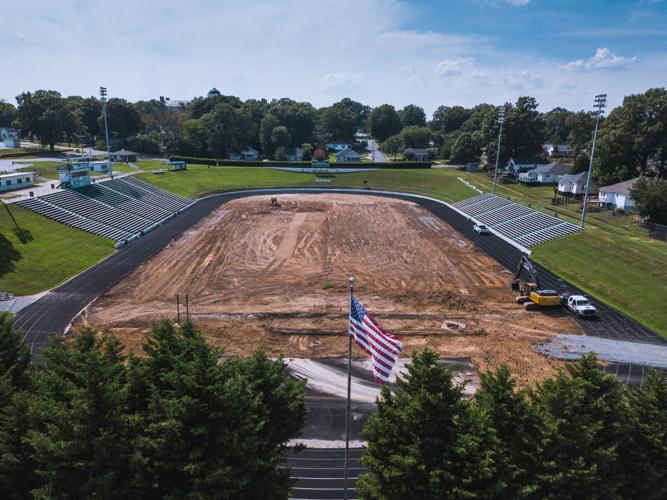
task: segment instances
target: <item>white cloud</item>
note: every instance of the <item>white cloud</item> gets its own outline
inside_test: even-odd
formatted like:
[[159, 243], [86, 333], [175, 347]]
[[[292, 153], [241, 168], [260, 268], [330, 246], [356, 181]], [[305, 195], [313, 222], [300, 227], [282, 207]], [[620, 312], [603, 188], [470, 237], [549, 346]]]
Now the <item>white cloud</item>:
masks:
[[518, 73], [512, 73], [502, 78], [501, 84], [515, 90], [533, 90], [543, 87], [544, 81], [543, 77], [539, 74], [535, 74], [529, 71], [525, 70]]
[[616, 55], [609, 48], [598, 48], [594, 56], [586, 60], [579, 59], [561, 66], [561, 68], [571, 71], [590, 71], [604, 69], [621, 69], [630, 66], [638, 59], [634, 56], [629, 58]]
[[531, 0], [506, 0], [507, 2], [508, 3], [513, 6], [524, 6], [530, 3]]
[[361, 73], [341, 72], [331, 72], [323, 75], [319, 77], [319, 81], [321, 89], [337, 92], [348, 92], [360, 86], [363, 80], [363, 76]]
[[461, 75], [472, 66], [473, 62], [472, 58], [461, 58], [457, 59], [451, 59], [443, 60], [438, 63], [435, 68], [435, 72], [440, 75], [444, 76]]

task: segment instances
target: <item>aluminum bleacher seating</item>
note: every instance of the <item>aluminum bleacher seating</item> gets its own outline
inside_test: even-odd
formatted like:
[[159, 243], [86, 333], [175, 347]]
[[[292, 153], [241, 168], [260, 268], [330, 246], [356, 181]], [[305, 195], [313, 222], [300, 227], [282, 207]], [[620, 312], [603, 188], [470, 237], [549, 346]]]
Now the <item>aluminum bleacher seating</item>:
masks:
[[511, 239], [524, 246], [529, 247], [556, 238], [579, 231], [580, 228], [572, 224], [500, 197], [488, 193], [484, 193], [477, 196], [455, 203], [454, 206], [469, 216], [490, 227], [495, 231]]
[[20, 201], [16, 204], [57, 221], [114, 240], [124, 240], [135, 234], [140, 234], [145, 230], [159, 222], [171, 217], [177, 212], [187, 206], [192, 200], [172, 194], [130, 177], [124, 177], [76, 189], [59, 191], [40, 197]]

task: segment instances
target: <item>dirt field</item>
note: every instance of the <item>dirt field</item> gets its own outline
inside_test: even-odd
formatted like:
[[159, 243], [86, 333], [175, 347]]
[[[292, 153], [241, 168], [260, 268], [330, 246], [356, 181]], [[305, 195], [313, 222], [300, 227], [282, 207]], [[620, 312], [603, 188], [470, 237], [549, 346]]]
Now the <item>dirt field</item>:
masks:
[[269, 353], [295, 357], [341, 357], [346, 353], [347, 276], [355, 275], [357, 296], [386, 329], [405, 336], [407, 348], [433, 347], [447, 356], [468, 356], [484, 371], [506, 362], [524, 384], [553, 374], [560, 364], [537, 353], [531, 345], [545, 341], [557, 333], [580, 333], [579, 327], [564, 313], [527, 312], [515, 302], [508, 285], [511, 275], [446, 224], [412, 202], [374, 197], [342, 195], [279, 195], [280, 208], [271, 208], [269, 197], [244, 198], [227, 203], [91, 305], [77, 323], [87, 323], [107, 332], [114, 332], [132, 349], [137, 349], [152, 322], [166, 316], [176, 318], [175, 293], [189, 292], [190, 315], [214, 343], [225, 346], [229, 354], [247, 354], [263, 345]]

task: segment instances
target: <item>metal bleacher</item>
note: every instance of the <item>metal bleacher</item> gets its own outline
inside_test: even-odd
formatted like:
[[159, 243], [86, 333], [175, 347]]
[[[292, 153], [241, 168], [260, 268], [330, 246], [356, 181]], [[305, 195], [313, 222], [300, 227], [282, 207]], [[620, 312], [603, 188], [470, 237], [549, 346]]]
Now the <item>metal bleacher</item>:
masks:
[[175, 195], [130, 177], [124, 177], [74, 189], [59, 191], [39, 197], [15, 202], [19, 205], [57, 221], [116, 241], [125, 240], [133, 235], [141, 233], [155, 224], [172, 216], [190, 203], [190, 199]]
[[579, 227], [551, 216], [489, 193], [484, 193], [453, 204], [452, 205], [467, 215], [490, 227], [499, 233], [526, 247], [532, 246], [556, 238], [579, 231]]

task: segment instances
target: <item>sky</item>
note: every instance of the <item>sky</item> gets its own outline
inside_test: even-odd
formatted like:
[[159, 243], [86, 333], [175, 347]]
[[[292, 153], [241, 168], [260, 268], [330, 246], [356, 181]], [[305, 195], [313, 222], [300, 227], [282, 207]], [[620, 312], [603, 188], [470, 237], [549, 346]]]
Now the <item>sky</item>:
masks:
[[483, 102], [499, 105], [525, 94], [536, 97], [543, 112], [559, 106], [575, 110], [592, 108], [594, 94], [608, 93], [610, 107], [620, 105], [624, 96], [667, 84], [667, 0], [178, 0], [79, 0], [24, 0], [19, 8], [3, 9], [3, 29], [0, 33], [0, 98], [15, 103], [14, 97], [25, 90], [52, 89], [66, 95], [96, 95], [100, 85], [107, 86], [110, 97], [122, 97], [132, 101], [156, 98], [187, 99], [206, 94], [211, 87], [241, 98], [289, 98], [311, 102], [320, 108], [347, 96], [373, 106], [388, 103], [399, 108], [411, 103], [423, 106], [429, 115], [440, 105], [471, 106]]

